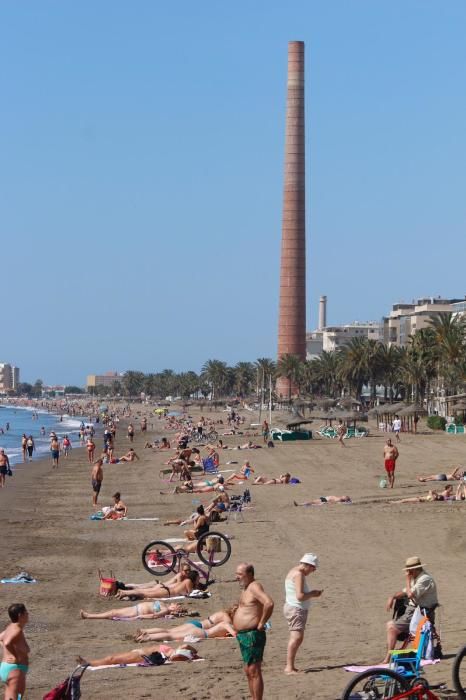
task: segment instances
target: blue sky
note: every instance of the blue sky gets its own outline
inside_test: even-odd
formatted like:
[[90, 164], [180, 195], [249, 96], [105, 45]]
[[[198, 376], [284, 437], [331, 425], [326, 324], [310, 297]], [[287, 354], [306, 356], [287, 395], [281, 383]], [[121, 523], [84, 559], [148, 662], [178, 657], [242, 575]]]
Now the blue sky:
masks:
[[463, 296], [465, 223], [466, 103], [466, 4], [462, 0], [314, 1], [158, 2], [42, 2], [36, 3], [2, 2], [0, 9], [0, 223], [2, 286], [0, 359], [21, 366], [23, 380], [84, 384], [86, 373], [132, 369], [146, 371], [199, 369], [206, 359], [217, 358], [232, 363], [276, 354], [276, 348], [287, 49], [289, 39], [306, 42], [307, 214], [308, 328], [315, 326], [319, 294], [328, 295], [328, 323], [381, 318], [395, 302], [425, 295]]

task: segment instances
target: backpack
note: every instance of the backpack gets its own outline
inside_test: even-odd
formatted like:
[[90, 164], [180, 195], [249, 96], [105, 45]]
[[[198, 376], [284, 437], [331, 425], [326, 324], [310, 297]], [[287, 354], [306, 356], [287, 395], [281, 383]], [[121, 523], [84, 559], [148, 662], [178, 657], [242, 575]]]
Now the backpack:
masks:
[[82, 676], [86, 668], [80, 665], [71, 673], [69, 677], [45, 695], [44, 695], [43, 700], [80, 700], [81, 696], [80, 684]]

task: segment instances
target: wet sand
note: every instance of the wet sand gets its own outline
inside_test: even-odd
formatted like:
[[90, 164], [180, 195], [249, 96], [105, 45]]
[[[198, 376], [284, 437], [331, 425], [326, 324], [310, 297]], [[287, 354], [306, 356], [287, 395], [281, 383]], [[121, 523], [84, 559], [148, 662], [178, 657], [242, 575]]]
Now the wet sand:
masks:
[[[378, 487], [383, 471], [382, 450], [385, 437], [371, 425], [372, 435], [366, 439], [348, 440], [343, 450], [334, 440], [276, 443], [276, 448], [251, 451], [222, 451], [221, 468], [233, 470], [249, 459], [256, 472], [276, 476], [288, 470], [303, 482], [296, 486], [251, 487], [254, 507], [245, 511], [245, 523], [232, 520], [214, 527], [233, 536], [231, 560], [217, 573], [221, 579], [233, 579], [236, 563], [246, 560], [255, 563], [257, 577], [276, 601], [264, 662], [265, 698], [339, 698], [351, 676], [342, 669], [345, 664], [369, 664], [383, 659], [387, 597], [404, 586], [403, 563], [408, 556], [419, 555], [437, 582], [441, 604], [440, 619], [445, 654], [452, 655], [466, 640], [466, 623], [457, 602], [463, 599], [466, 503], [391, 505], [385, 499], [427, 493], [429, 485], [416, 482], [417, 473], [435, 473], [465, 462], [466, 437], [437, 434], [402, 435], [394, 492]], [[59, 470], [53, 471], [49, 460], [22, 466], [0, 494], [1, 576], [12, 576], [24, 569], [40, 580], [37, 585], [0, 586], [2, 623], [6, 623], [6, 607], [13, 602], [25, 602], [32, 616], [27, 635], [32, 649], [28, 688], [29, 700], [39, 699], [71, 671], [77, 654], [90, 658], [137, 647], [130, 637], [138, 627], [153, 626], [153, 622], [80, 621], [79, 608], [98, 612], [121, 604], [99, 598], [97, 569], [113, 573], [122, 581], [151, 581], [141, 564], [141, 551], [149, 540], [182, 535], [181, 527], [162, 527], [164, 518], [185, 517], [193, 510], [193, 495], [160, 495], [160, 490], [168, 485], [159, 479], [159, 471], [170, 454], [142, 449], [147, 438], [163, 432], [163, 422], [149, 418], [156, 429], [141, 435], [138, 421], [134, 448], [142, 460], [133, 464], [106, 465], [99, 505], [110, 505], [112, 492], [120, 490], [132, 517], [160, 517], [160, 522], [95, 522], [88, 519], [93, 510], [89, 468], [84, 450], [74, 450], [68, 460], [61, 458]], [[134, 699], [183, 696], [187, 698], [245, 698], [249, 696], [236, 641], [231, 639], [198, 644], [205, 662], [164, 667], [115, 669], [85, 673], [82, 684], [83, 698], [113, 699], [117, 695]], [[309, 578], [312, 586], [325, 591], [312, 608], [304, 641], [296, 663], [307, 672], [291, 677], [283, 676], [288, 631], [282, 615], [284, 575], [306, 550], [320, 555], [320, 569]], [[236, 583], [218, 583], [211, 587], [212, 599], [189, 604], [204, 616], [236, 601], [240, 592]], [[350, 494], [355, 504], [296, 508], [291, 503], [332, 494]], [[429, 682], [451, 684], [451, 658], [426, 670]], [[124, 454], [129, 446], [123, 425], [117, 434], [116, 455]], [[223, 437], [227, 446], [245, 443], [247, 437]], [[233, 458], [239, 465], [225, 466]], [[209, 503], [208, 493], [201, 502]]]

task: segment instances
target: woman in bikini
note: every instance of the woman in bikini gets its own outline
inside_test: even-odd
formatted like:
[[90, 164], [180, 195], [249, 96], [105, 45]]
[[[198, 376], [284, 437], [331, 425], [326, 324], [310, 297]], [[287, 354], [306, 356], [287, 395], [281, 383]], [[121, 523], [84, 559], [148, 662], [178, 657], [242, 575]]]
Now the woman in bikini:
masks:
[[344, 496], [336, 496], [330, 495], [326, 497], [320, 497], [307, 502], [299, 503], [293, 500], [294, 506], [312, 506], [316, 505], [319, 506], [328, 503], [352, 503], [351, 497], [346, 495]]
[[269, 478], [265, 475], [261, 475], [255, 478], [253, 485], [270, 485], [285, 484], [289, 484], [291, 477], [290, 473], [286, 473], [281, 475], [277, 478]]
[[190, 571], [185, 580], [171, 584], [158, 583], [151, 587], [128, 590], [118, 590], [115, 597], [120, 600], [128, 598], [133, 599], [161, 599], [179, 596], [187, 596], [191, 594], [194, 589], [198, 587], [199, 583], [199, 575], [197, 571]]
[[128, 509], [125, 503], [121, 500], [121, 496], [120, 492], [116, 492], [112, 497], [114, 500], [114, 505], [110, 509], [105, 515], [103, 520], [110, 519], [114, 520], [123, 518], [127, 516]]
[[94, 460], [95, 447], [96, 447], [94, 442], [92, 438], [90, 437], [89, 436], [86, 443], [86, 447], [88, 455], [88, 461], [91, 465], [92, 464]]
[[227, 484], [235, 481], [236, 480], [244, 481], [248, 479], [252, 472], [254, 474], [254, 470], [251, 466], [249, 461], [246, 461], [242, 467], [239, 473], [235, 473], [230, 476], [226, 481]]
[[187, 612], [179, 603], [166, 604], [159, 601], [152, 601], [150, 602], [142, 602], [134, 606], [122, 608], [114, 609], [101, 613], [92, 613], [81, 610], [80, 615], [81, 619], [107, 619], [111, 620], [125, 618], [152, 619], [156, 619], [163, 618], [168, 615], [172, 615], [179, 616]]
[[419, 503], [450, 500], [454, 500], [453, 491], [453, 486], [448, 484], [443, 491], [439, 493], [438, 491], [434, 490], [430, 490], [427, 495], [423, 496], [418, 496], [401, 499], [398, 500], [388, 501], [393, 504]]
[[[82, 656], [77, 656], [77, 663], [83, 666], [99, 667], [97, 666], [137, 664], [158, 665], [163, 664], [166, 659], [171, 662], [180, 661], [191, 661], [198, 658], [197, 650], [192, 646], [188, 644], [183, 644], [176, 649], [164, 644], [158, 644], [122, 653], [109, 655], [100, 659], [85, 660]], [[159, 659], [161, 654], [163, 660]]]
[[230, 608], [214, 613], [203, 620], [191, 620], [172, 629], [162, 628], [150, 628], [142, 630], [138, 630], [135, 636], [136, 642], [155, 641], [175, 641], [182, 640], [189, 635], [197, 636], [207, 638], [215, 638], [231, 636], [237, 636], [232, 624], [233, 617], [239, 605], [235, 605]]

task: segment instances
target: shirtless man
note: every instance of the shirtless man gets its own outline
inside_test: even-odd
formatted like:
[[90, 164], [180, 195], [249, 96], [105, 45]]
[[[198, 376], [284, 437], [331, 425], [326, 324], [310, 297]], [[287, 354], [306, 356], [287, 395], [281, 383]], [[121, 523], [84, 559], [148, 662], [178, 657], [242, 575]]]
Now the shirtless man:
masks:
[[393, 445], [390, 437], [386, 442], [384, 449], [384, 461], [385, 469], [387, 473], [388, 480], [390, 488], [394, 487], [395, 476], [395, 472], [396, 460], [398, 459], [399, 453], [397, 447]]
[[419, 475], [417, 478], [419, 482], [440, 481], [451, 481], [460, 480], [464, 479], [466, 472], [466, 468], [458, 466], [450, 473], [443, 473], [424, 476]]
[[102, 459], [98, 459], [93, 466], [91, 473], [91, 481], [93, 492], [93, 505], [97, 507], [97, 502], [103, 479], [103, 468], [102, 470], [103, 461]]
[[29, 648], [23, 630], [28, 621], [29, 617], [27, 610], [24, 604], [17, 603], [9, 606], [8, 612], [11, 622], [0, 635], [0, 644], [3, 648], [3, 657], [0, 666], [0, 679], [5, 685], [5, 691], [4, 700], [17, 700], [18, 697], [24, 697], [26, 686], [26, 675], [28, 671], [29, 659]]
[[264, 590], [262, 586], [254, 577], [254, 568], [252, 564], [240, 563], [236, 570], [236, 577], [242, 590], [238, 608], [233, 619], [233, 623], [243, 660], [245, 673], [248, 680], [250, 696], [253, 700], [263, 700], [264, 686], [261, 667], [266, 640], [265, 624], [272, 614], [274, 606], [274, 602]]
[[5, 488], [5, 477], [10, 469], [10, 464], [9, 459], [4, 450], [5, 449], [0, 449], [0, 488]]

